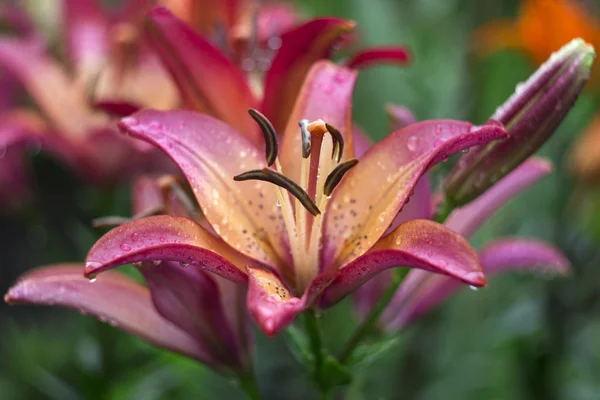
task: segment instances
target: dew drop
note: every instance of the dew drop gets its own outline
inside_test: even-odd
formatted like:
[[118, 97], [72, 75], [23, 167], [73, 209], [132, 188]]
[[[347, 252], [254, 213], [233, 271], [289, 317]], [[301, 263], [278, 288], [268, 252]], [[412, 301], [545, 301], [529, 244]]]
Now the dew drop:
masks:
[[156, 266], [160, 265], [162, 261], [160, 260], [155, 260], [154, 259], [153, 264]]
[[129, 244], [125, 243], [124, 243], [120, 245], [120, 249], [123, 251], [129, 251], [131, 250], [131, 246]]
[[475, 286], [470, 285], [469, 288], [474, 291], [478, 291], [479, 288]]
[[406, 146], [409, 151], [414, 152], [417, 150], [419, 139], [417, 136], [412, 136], [408, 138]]

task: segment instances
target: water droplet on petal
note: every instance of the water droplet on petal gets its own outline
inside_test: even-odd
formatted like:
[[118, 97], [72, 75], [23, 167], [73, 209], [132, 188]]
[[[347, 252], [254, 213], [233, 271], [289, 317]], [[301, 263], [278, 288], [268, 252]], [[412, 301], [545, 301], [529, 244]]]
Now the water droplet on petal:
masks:
[[406, 146], [409, 151], [414, 152], [417, 150], [419, 139], [417, 136], [412, 136], [408, 138]]
[[475, 286], [470, 285], [469, 288], [474, 291], [477, 291], [479, 288]]
[[131, 249], [131, 245], [127, 244], [128, 243], [124, 243], [120, 245], [120, 249], [123, 251], [130, 251]]

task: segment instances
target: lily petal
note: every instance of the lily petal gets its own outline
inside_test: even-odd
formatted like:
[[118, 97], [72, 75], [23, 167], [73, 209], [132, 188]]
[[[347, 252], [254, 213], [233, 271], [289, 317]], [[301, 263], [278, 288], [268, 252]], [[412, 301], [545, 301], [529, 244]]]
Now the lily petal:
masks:
[[[423, 175], [415, 187], [414, 192], [410, 199], [396, 217], [388, 229], [387, 234], [391, 233], [402, 224], [409, 221], [417, 219], [431, 219], [433, 212], [430, 182], [427, 175]], [[388, 286], [392, 280], [391, 275], [392, 271], [387, 270], [381, 272], [366, 282], [355, 291], [353, 298], [357, 311], [360, 316], [365, 316], [369, 311], [374, 306], [380, 295]]]
[[247, 109], [256, 107], [254, 98], [241, 71], [215, 47], [164, 7], [155, 7], [147, 13], [145, 31], [151, 45], [155, 49], [166, 66], [170, 71], [179, 89], [187, 107], [208, 113], [226, 122], [255, 143], [261, 143], [262, 138], [253, 121], [247, 117]]
[[196, 266], [182, 267], [179, 263], [169, 262], [162, 262], [159, 266], [145, 261], [140, 269], [149, 287], [156, 310], [165, 318], [204, 344], [204, 347], [209, 349], [214, 358], [224, 365], [236, 369], [241, 369], [242, 356], [233, 331], [226, 318], [221, 301], [218, 287], [214, 279], [207, 273]]
[[63, 26], [66, 31], [65, 33], [69, 57], [76, 67], [77, 72], [88, 78], [92, 78], [104, 64], [110, 50], [109, 25], [108, 16], [103, 9], [99, 1], [95, 0], [63, 0]]
[[466, 241], [459, 235], [446, 228], [442, 225], [428, 220], [412, 220], [401, 225], [393, 232], [385, 237], [370, 251], [339, 270], [337, 278], [325, 289], [321, 297], [320, 303], [321, 307], [328, 307], [336, 303], [375, 275], [390, 268], [403, 267], [417, 268], [453, 277], [469, 285], [480, 287], [487, 283], [476, 253]]
[[374, 47], [363, 50], [356, 53], [345, 63], [349, 68], [358, 69], [363, 69], [382, 64], [393, 64], [401, 66], [405, 66], [410, 63], [411, 59], [410, 53], [407, 48], [400, 46], [389, 46], [387, 47]]
[[17, 32], [22, 36], [35, 35], [37, 32], [35, 25], [27, 11], [21, 4], [14, 2], [3, 2], [0, 6], [0, 23], [9, 25], [11, 31], [13, 30]]
[[159, 215], [135, 220], [115, 228], [99, 239], [89, 251], [86, 261], [85, 275], [89, 277], [116, 266], [131, 263], [149, 261], [177, 261], [185, 264], [194, 265], [238, 283], [245, 283], [247, 279], [244, 267], [248, 260], [230, 248], [223, 242], [211, 235], [193, 221], [182, 217]]
[[186, 333], [161, 316], [153, 307], [148, 290], [123, 274], [110, 272], [100, 277], [93, 283], [82, 276], [83, 266], [79, 264], [64, 264], [60, 265], [44, 267], [28, 272], [9, 290], [3, 299], [8, 303], [17, 304], [57, 305], [75, 309], [83, 313], [90, 313], [98, 318], [146, 340], [155, 345], [196, 359], [204, 363], [213, 365], [214, 361], [200, 344]]
[[327, 269], [346, 264], [366, 252], [385, 232], [404, 205], [422, 175], [432, 166], [457, 152], [475, 145], [507, 136], [506, 132], [498, 123], [491, 121], [481, 126], [474, 126], [467, 122], [440, 120], [416, 123], [393, 133], [378, 143], [367, 152], [356, 167], [349, 171], [334, 192], [324, 217], [324, 243], [322, 255], [323, 264]]
[[164, 207], [164, 201], [163, 194], [157, 182], [156, 178], [148, 176], [143, 176], [136, 179], [133, 189], [132, 200], [132, 215], [137, 215], [142, 214], [150, 210], [158, 209]]
[[[275, 56], [265, 78], [265, 88], [262, 109], [264, 114], [268, 117], [275, 127], [276, 131], [281, 132], [290, 125], [289, 118], [308, 71], [315, 62], [329, 57], [334, 47], [343, 36], [351, 32], [355, 24], [352, 22], [336, 18], [318, 18], [307, 22], [281, 35], [281, 47]], [[299, 121], [292, 117], [292, 121], [295, 125]], [[323, 106], [328, 103], [318, 103]], [[335, 126], [334, 122], [326, 121], [332, 124]]]
[[313, 65], [305, 80], [285, 130], [281, 143], [280, 158], [285, 175], [296, 182], [300, 182], [300, 162], [302, 154], [301, 136], [298, 122], [303, 119], [313, 121], [320, 119], [335, 127], [342, 133], [345, 144], [343, 159], [352, 158], [353, 143], [351, 115], [352, 95], [357, 76], [357, 72], [328, 61], [319, 61]]
[[274, 335], [292, 322], [296, 315], [303, 311], [306, 307], [306, 300], [295, 297], [278, 277], [272, 272], [265, 269], [253, 267], [248, 267], [249, 284], [248, 289], [248, 306], [251, 314], [263, 332], [268, 335]]
[[356, 124], [353, 124], [352, 129], [352, 137], [353, 135], [352, 141], [354, 145], [354, 157], [360, 158], [373, 146], [373, 142], [364, 131], [363, 129]]
[[552, 165], [550, 161], [542, 158], [533, 157], [527, 160], [508, 175], [499, 181], [475, 200], [462, 207], [455, 210], [451, 213], [445, 223], [446, 226], [464, 237], [469, 237], [503, 205], [508, 201], [552, 171]]
[[[479, 256], [485, 272], [487, 276], [494, 274], [512, 271], [529, 270], [540, 273], [557, 275], [564, 275], [569, 273], [570, 265], [568, 261], [560, 251], [551, 245], [537, 240], [514, 238], [506, 238], [492, 243], [479, 251]], [[392, 301], [381, 317], [381, 323], [389, 330], [399, 330], [420, 316], [426, 313], [447, 299], [463, 287], [457, 280], [423, 271], [411, 271], [395, 295]]]
[[90, 122], [95, 120], [91, 117], [90, 110], [87, 106], [87, 101], [80, 87], [75, 86], [58, 64], [44, 54], [38, 42], [34, 40], [25, 40], [10, 38], [1, 38], [0, 43], [0, 67], [6, 68], [12, 75], [18, 79], [38, 105], [49, 118], [58, 131], [65, 136], [74, 139], [80, 139], [85, 132], [90, 129]]
[[413, 113], [409, 109], [405, 107], [392, 104], [388, 104], [386, 107], [386, 110], [390, 119], [391, 126], [392, 130], [396, 130], [401, 129], [417, 121]]
[[285, 231], [275, 191], [270, 184], [263, 182], [237, 182], [233, 180], [234, 176], [252, 169], [260, 169], [266, 167], [262, 152], [250, 142], [224, 123], [211, 117], [190, 111], [180, 110], [164, 112], [145, 110], [121, 120], [118, 126], [132, 136], [142, 139], [159, 147], [175, 161], [186, 176], [189, 183], [204, 214], [214, 229], [227, 243], [241, 252], [270, 266], [276, 266], [278, 259], [287, 259], [287, 248]]

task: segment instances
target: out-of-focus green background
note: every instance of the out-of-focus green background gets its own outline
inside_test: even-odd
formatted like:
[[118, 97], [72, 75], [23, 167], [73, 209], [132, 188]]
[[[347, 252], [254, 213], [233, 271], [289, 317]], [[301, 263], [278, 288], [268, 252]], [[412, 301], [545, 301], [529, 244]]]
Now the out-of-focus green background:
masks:
[[[360, 372], [346, 394], [349, 399], [600, 399], [600, 237], [597, 226], [600, 195], [585, 187], [585, 202], [572, 194], [583, 190], [568, 174], [564, 154], [595, 111], [596, 104], [590, 96], [584, 95], [556, 134], [540, 151], [557, 166], [553, 174], [510, 203], [475, 237], [474, 246], [484, 243], [494, 237], [515, 234], [546, 239], [560, 246], [574, 262], [574, 273], [567, 279], [522, 274], [495, 278], [485, 290], [462, 292], [433, 313], [409, 328], [381, 360]], [[361, 73], [354, 104], [354, 117], [376, 141], [389, 133], [384, 107], [388, 102], [408, 106], [419, 119], [452, 118], [483, 122], [535, 68], [522, 55], [505, 50], [483, 60], [468, 52], [472, 30], [487, 21], [503, 16], [514, 16], [518, 5], [516, 0], [307, 0], [298, 3], [307, 15], [336, 15], [357, 21], [362, 45], [407, 44], [415, 57], [409, 69], [380, 67]], [[241, 393], [223, 378], [190, 361], [156, 349], [103, 323], [70, 311], [30, 307], [9, 307], [0, 304], [0, 399], [138, 399], [243, 398]], [[39, 192], [34, 207], [24, 215], [0, 216], [0, 291], [4, 292], [20, 273], [39, 264], [81, 260], [99, 233], [89, 228], [90, 219], [102, 214], [128, 215], [128, 189], [116, 188], [112, 195], [85, 186], [42, 155], [32, 155]], [[281, 339], [269, 340], [257, 333], [258, 351], [256, 366], [265, 399], [306, 399], [314, 396], [305, 376]], [[353, 325], [349, 300], [323, 315], [327, 344], [335, 350]]]

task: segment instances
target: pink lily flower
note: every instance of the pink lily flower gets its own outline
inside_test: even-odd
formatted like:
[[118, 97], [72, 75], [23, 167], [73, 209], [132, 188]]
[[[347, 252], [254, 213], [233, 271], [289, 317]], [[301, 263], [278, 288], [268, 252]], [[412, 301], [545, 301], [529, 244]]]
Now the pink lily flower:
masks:
[[[54, 265], [35, 269], [25, 274], [5, 295], [5, 301], [12, 304], [56, 305], [78, 310], [83, 314], [89, 314], [141, 338], [155, 345], [199, 361], [222, 373], [250, 374], [250, 339], [247, 313], [243, 303], [246, 288], [204, 271], [197, 267], [183, 268], [179, 263], [166, 261], [161, 263], [143, 262], [137, 266], [146, 281], [144, 285], [119, 272], [111, 271], [100, 276], [93, 284], [82, 275], [83, 265], [75, 263]], [[133, 213], [139, 214], [158, 207], [168, 214], [192, 217], [174, 195], [171, 186], [161, 184], [160, 180], [143, 177], [136, 182], [133, 195]]]
[[422, 122], [394, 132], [385, 140], [374, 146], [358, 160], [353, 158], [351, 115], [351, 102], [356, 71], [327, 61], [319, 61], [309, 71], [279, 145], [275, 131], [266, 117], [252, 109], [250, 113], [262, 130], [265, 140], [260, 146], [227, 124], [212, 117], [190, 111], [143, 111], [122, 119], [119, 125], [126, 134], [146, 141], [160, 148], [176, 162], [187, 179], [211, 229], [206, 229], [191, 219], [165, 215], [137, 219], [111, 230], [92, 247], [86, 261], [85, 275], [91, 277], [122, 264], [153, 261], [178, 262], [184, 266], [192, 265], [248, 287], [247, 303], [250, 313], [265, 333], [274, 334], [286, 326], [304, 309], [331, 306], [369, 279], [385, 269], [406, 266], [448, 275], [474, 286], [485, 286], [485, 278], [475, 252], [460, 236], [439, 224], [425, 220], [408, 220], [389, 233], [385, 233], [409, 198], [418, 180], [429, 168], [453, 154], [471, 146], [505, 137], [504, 128], [493, 120], [479, 127], [466, 122], [447, 120]]

